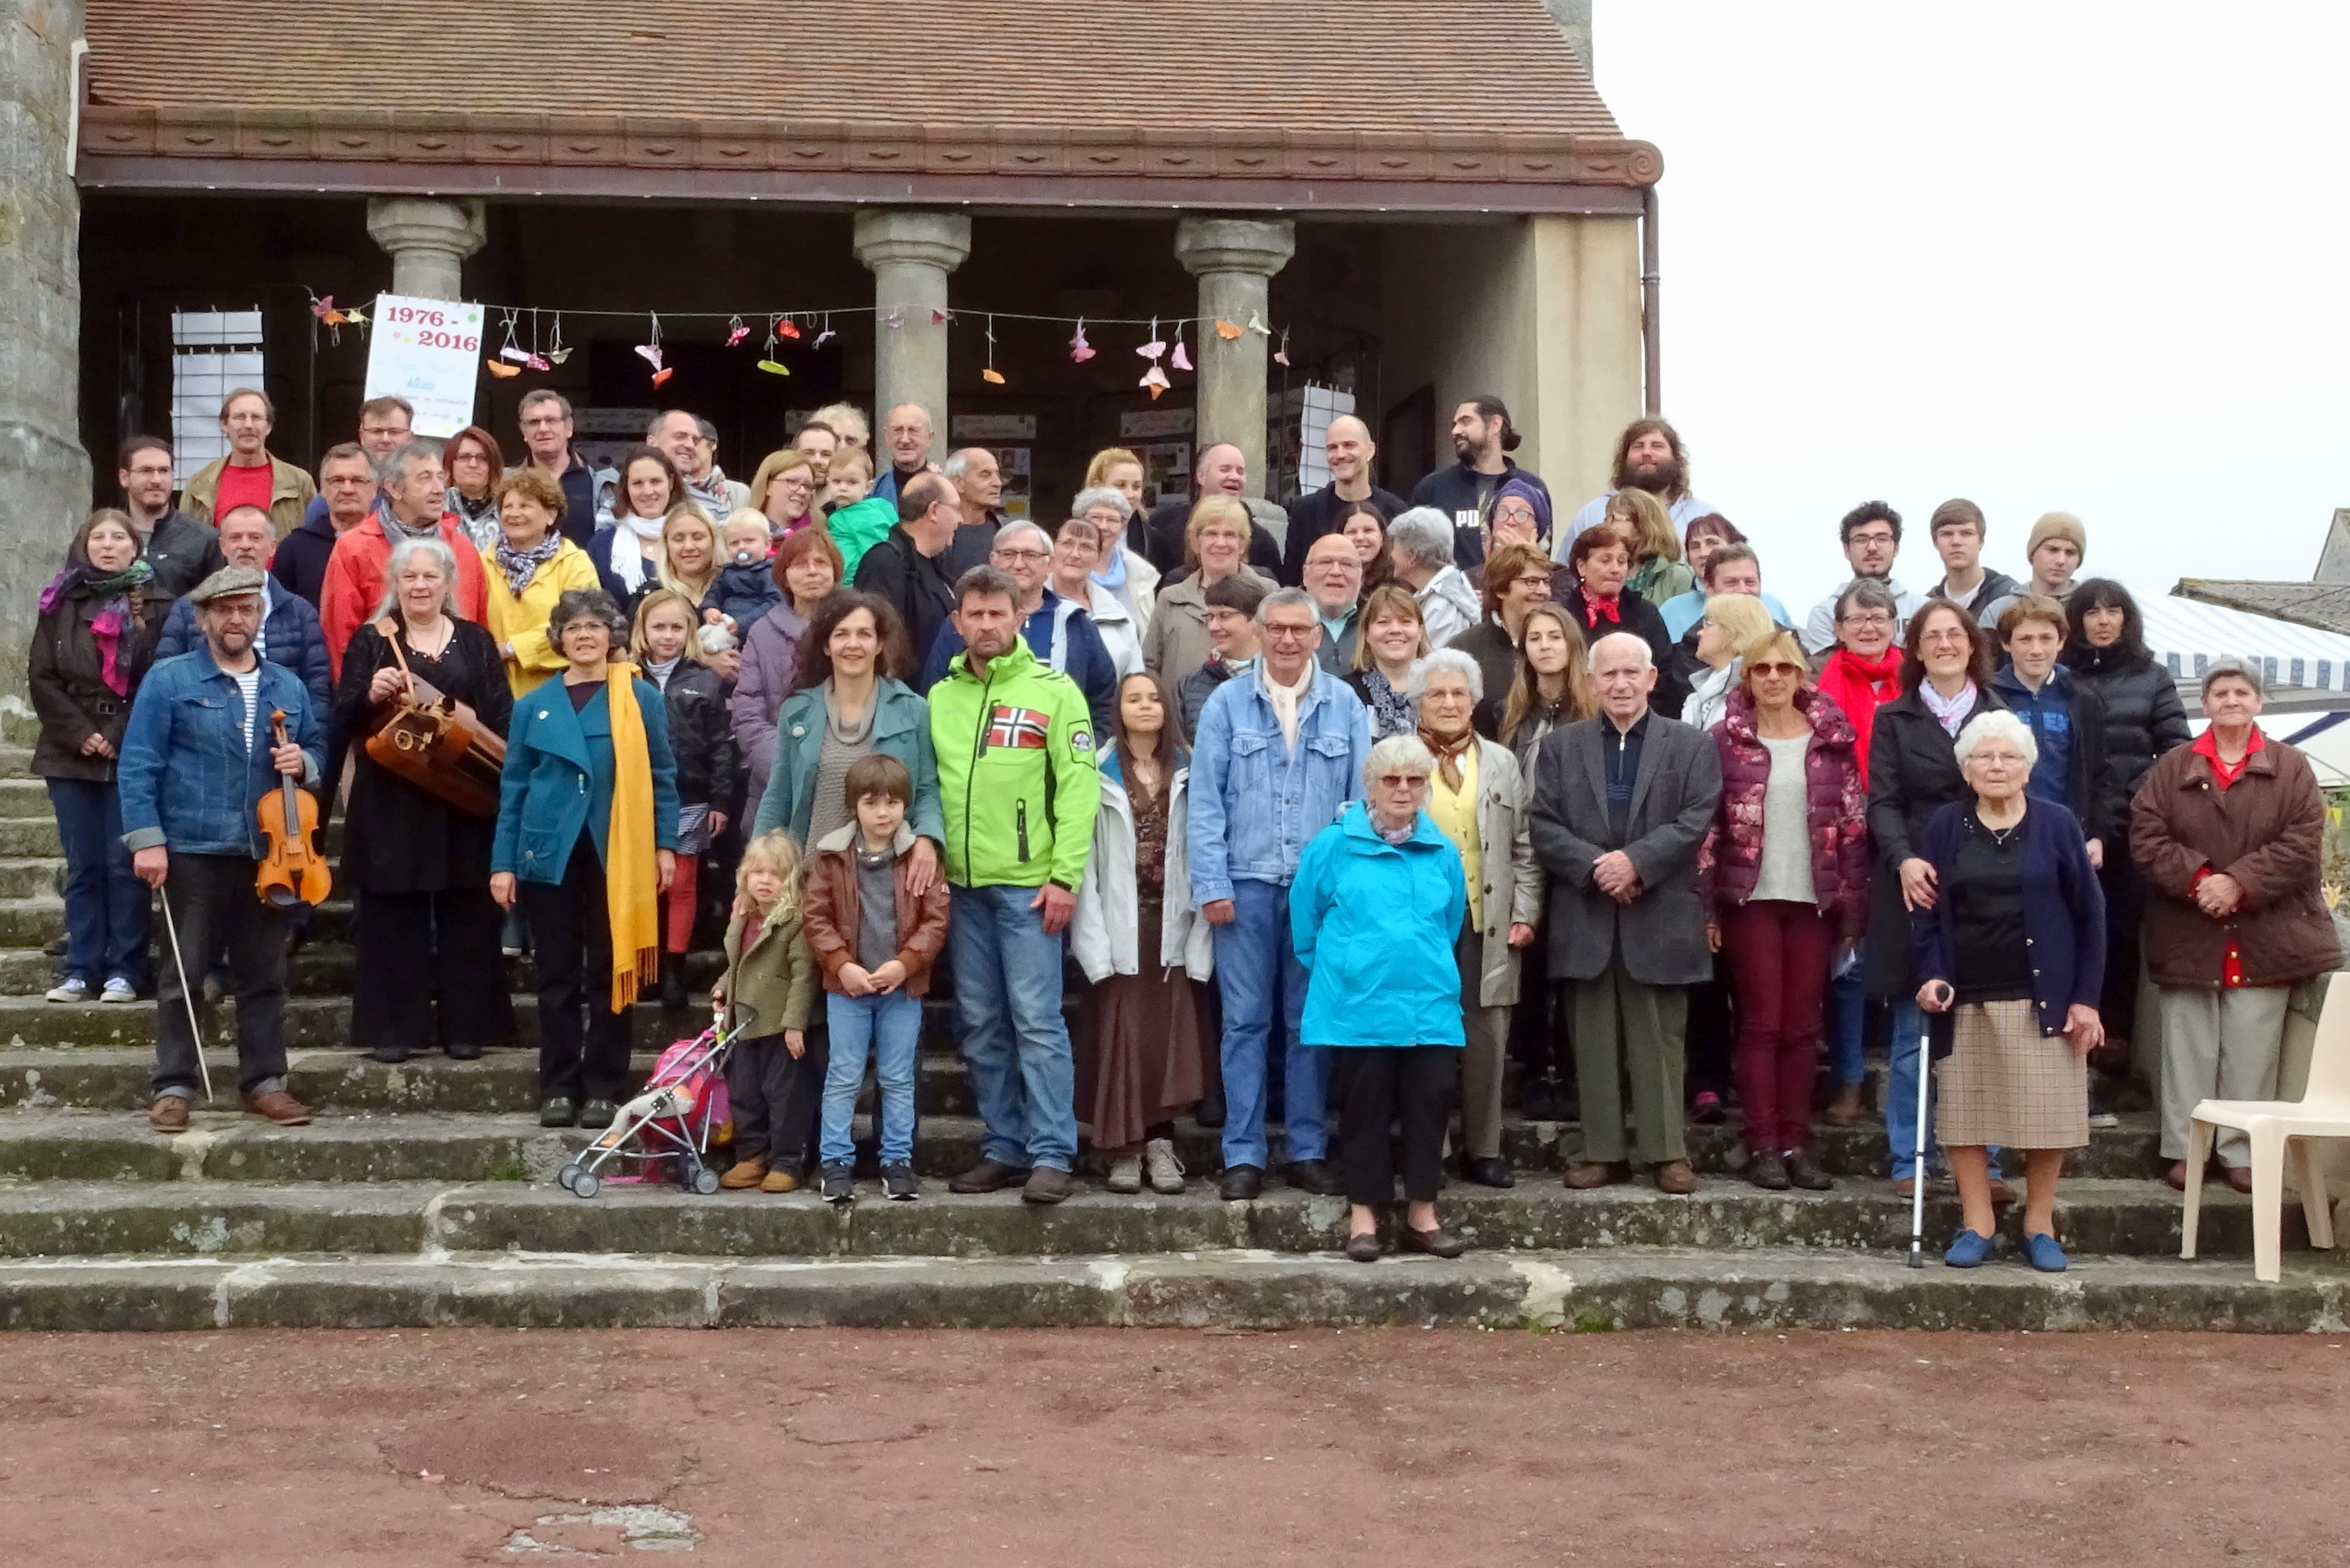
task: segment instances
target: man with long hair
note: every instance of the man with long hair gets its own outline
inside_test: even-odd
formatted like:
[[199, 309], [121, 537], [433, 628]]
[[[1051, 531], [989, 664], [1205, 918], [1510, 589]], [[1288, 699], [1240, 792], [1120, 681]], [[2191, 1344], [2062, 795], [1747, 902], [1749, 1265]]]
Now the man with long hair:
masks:
[[1513, 478], [1534, 487], [1548, 501], [1548, 491], [1539, 477], [1521, 468], [1507, 454], [1518, 449], [1523, 439], [1513, 424], [1507, 407], [1500, 398], [1487, 392], [1460, 402], [1451, 421], [1451, 434], [1458, 462], [1424, 477], [1415, 488], [1410, 502], [1412, 508], [1431, 507], [1445, 514], [1454, 526], [1455, 563], [1465, 570], [1482, 564], [1492, 508], [1501, 486]]
[[1603, 521], [1608, 501], [1620, 490], [1639, 489], [1657, 496], [1684, 536], [1691, 521], [1720, 510], [1694, 494], [1690, 486], [1690, 467], [1687, 448], [1674, 428], [1661, 417], [1643, 416], [1628, 424], [1617, 441], [1611, 470], [1611, 490], [1586, 504], [1574, 516], [1568, 528], [1552, 541], [1553, 557], [1563, 562], [1576, 534]]

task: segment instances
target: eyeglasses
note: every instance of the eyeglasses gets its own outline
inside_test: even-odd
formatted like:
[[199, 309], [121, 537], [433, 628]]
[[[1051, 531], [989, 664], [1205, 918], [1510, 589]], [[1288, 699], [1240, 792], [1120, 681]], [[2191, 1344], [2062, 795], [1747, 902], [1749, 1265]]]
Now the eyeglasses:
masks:
[[1965, 646], [1969, 640], [1968, 633], [1962, 629], [1954, 628], [1928, 631], [1920, 636], [1920, 644], [1935, 646]]
[[395, 427], [378, 425], [362, 425], [359, 432], [364, 437], [406, 436], [411, 433], [410, 427]]
[[993, 559], [1008, 563], [1045, 561], [1050, 558], [1050, 552], [1034, 549], [1015, 549], [1001, 548], [993, 552]]
[[1881, 612], [1866, 612], [1844, 617], [1841, 624], [1862, 629], [1889, 629], [1893, 624], [1891, 617]]
[[1426, 774], [1385, 774], [1378, 777], [1376, 782], [1381, 788], [1393, 790], [1405, 788], [1417, 789], [1424, 788], [1429, 782]]
[[1263, 636], [1267, 639], [1284, 641], [1303, 639], [1312, 634], [1316, 628], [1312, 625], [1300, 625], [1283, 623], [1266, 623], [1262, 629]]
[[1547, 573], [1524, 575], [1514, 581], [1511, 586], [1517, 588], [1538, 587], [1547, 590], [1550, 585], [1550, 578]]
[[1846, 541], [1847, 545], [1890, 545], [1896, 542], [1894, 535], [1887, 530], [1855, 533]]
[[1804, 668], [1794, 663], [1782, 661], [1754, 664], [1748, 667], [1750, 673], [1762, 676], [1773, 676], [1794, 677], [1804, 673]]

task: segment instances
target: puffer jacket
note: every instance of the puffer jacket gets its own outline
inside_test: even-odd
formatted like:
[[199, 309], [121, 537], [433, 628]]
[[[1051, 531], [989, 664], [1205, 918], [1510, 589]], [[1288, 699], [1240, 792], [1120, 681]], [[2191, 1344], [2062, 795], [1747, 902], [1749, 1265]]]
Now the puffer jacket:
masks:
[[807, 629], [806, 621], [788, 602], [778, 604], [748, 628], [743, 639], [739, 672], [729, 707], [734, 736], [748, 781], [744, 808], [746, 817], [755, 817], [767, 784], [776, 743], [776, 714], [793, 691], [800, 641]]
[[[1814, 896], [1822, 914], [1834, 918], [1840, 940], [1858, 941], [1867, 925], [1869, 867], [1866, 788], [1861, 780], [1853, 724], [1837, 704], [1815, 689], [1805, 687], [1794, 701], [1814, 730], [1804, 754], [1807, 834]], [[1714, 821], [1700, 850], [1699, 869], [1709, 906], [1717, 919], [1748, 901], [1759, 879], [1771, 753], [1760, 736], [1752, 694], [1742, 687], [1731, 691], [1724, 717], [1711, 727], [1724, 782]]]
[[715, 671], [689, 659], [681, 659], [662, 690], [669, 741], [675, 763], [677, 796], [681, 806], [705, 803], [721, 811], [732, 811], [739, 774], [737, 749], [732, 732], [725, 684]]
[[[2131, 809], [2130, 850], [2148, 886], [2142, 931], [2147, 971], [2157, 985], [2213, 989], [2221, 983], [2227, 944], [2234, 940], [2246, 985], [2286, 986], [2338, 967], [2343, 954], [2320, 888], [2320, 857], [2326, 822], [2326, 803], [2306, 757], [2290, 744], [2265, 737], [2237, 780], [2224, 791], [2218, 788], [2210, 759], [2193, 746], [2176, 747], [2152, 765]], [[2205, 868], [2231, 877], [2244, 890], [2243, 905], [2225, 921], [2206, 916], [2193, 899], [2194, 885]]]
[[2064, 661], [2076, 682], [2097, 695], [2105, 704], [2105, 737], [2107, 765], [2126, 818], [2127, 803], [2160, 755], [2189, 742], [2192, 733], [2174, 680], [2164, 668], [2148, 658], [2125, 651], [2119, 645], [2095, 649], [2076, 638], [2067, 648]]

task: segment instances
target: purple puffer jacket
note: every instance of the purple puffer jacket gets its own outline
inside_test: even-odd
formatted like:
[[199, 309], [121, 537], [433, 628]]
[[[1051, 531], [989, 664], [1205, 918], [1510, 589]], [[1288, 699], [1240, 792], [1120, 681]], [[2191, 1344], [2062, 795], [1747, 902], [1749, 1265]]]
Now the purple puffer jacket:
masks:
[[793, 691], [800, 642], [808, 625], [785, 600], [773, 607], [748, 630], [742, 649], [740, 671], [729, 708], [733, 733], [748, 772], [748, 789], [742, 820], [754, 823], [772, 764], [776, 735], [775, 720], [783, 702]]
[[[1805, 753], [1808, 831], [1815, 896], [1822, 910], [1835, 919], [1840, 940], [1857, 942], [1866, 931], [1869, 868], [1866, 788], [1861, 783], [1853, 726], [1839, 706], [1814, 688], [1804, 687], [1795, 701], [1814, 728]], [[1699, 854], [1700, 884], [1717, 918], [1746, 902], [1758, 880], [1771, 754], [1759, 737], [1752, 698], [1742, 685], [1731, 690], [1725, 717], [1708, 731], [1717, 745], [1723, 782], [1716, 815]]]

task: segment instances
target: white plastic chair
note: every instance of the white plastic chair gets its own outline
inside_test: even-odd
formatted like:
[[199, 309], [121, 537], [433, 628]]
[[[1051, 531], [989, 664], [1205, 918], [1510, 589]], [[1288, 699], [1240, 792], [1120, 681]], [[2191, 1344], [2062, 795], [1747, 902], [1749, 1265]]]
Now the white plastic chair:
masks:
[[2259, 1282], [2276, 1282], [2281, 1277], [2281, 1210], [2287, 1147], [2296, 1144], [2303, 1210], [2312, 1245], [2326, 1250], [2335, 1245], [2318, 1139], [2350, 1138], [2350, 973], [2333, 973], [2316, 1028], [2306, 1088], [2300, 1102], [2201, 1101], [2192, 1112], [2182, 1229], [2182, 1258], [2195, 1258], [2201, 1180], [2219, 1127], [2240, 1129], [2249, 1137], [2252, 1181], [2255, 1274]]

